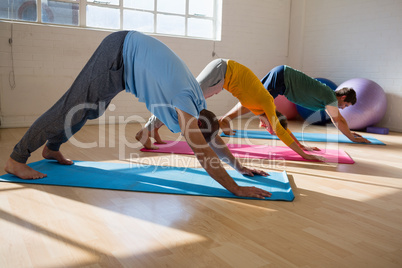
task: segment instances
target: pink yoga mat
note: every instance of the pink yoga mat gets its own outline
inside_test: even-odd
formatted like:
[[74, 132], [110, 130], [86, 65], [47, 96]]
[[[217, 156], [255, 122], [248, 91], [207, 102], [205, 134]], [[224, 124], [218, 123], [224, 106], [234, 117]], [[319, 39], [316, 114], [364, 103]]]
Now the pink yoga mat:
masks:
[[[307, 160], [303, 158], [291, 149], [288, 147], [282, 147], [278, 146], [272, 147], [264, 145], [255, 145], [233, 144], [226, 144], [235, 157], [260, 159], [279, 160], [308, 161], [314, 161], [312, 160]], [[194, 154], [186, 141], [166, 141], [168, 144], [155, 144], [160, 148], [157, 150], [149, 150], [144, 148], [140, 151], [147, 152], [167, 153], [184, 154], [190, 155]], [[353, 164], [354, 160], [345, 152], [341, 150], [320, 149], [322, 151], [315, 151], [312, 153], [323, 156], [327, 159], [326, 162], [331, 163]]]

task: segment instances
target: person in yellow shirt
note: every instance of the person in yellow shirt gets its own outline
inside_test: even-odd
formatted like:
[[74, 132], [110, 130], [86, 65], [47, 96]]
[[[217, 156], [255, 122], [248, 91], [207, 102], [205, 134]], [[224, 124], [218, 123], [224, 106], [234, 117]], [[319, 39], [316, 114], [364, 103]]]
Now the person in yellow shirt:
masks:
[[[255, 74], [248, 68], [243, 65], [232, 60], [216, 59], [207, 65], [197, 78], [197, 80], [200, 85], [206, 99], [218, 93], [223, 89], [225, 89], [238, 99], [243, 107], [259, 117], [261, 121], [268, 125], [272, 126], [273, 130], [280, 139], [289, 147], [305, 159], [312, 160], [317, 160], [324, 161], [326, 158], [312, 154], [308, 154], [298, 145], [300, 144], [294, 137], [290, 130], [283, 127], [280, 122], [277, 115], [273, 97], [269, 93]], [[163, 124], [154, 116], [152, 116], [142, 130], [137, 133], [136, 137], [147, 149], [158, 149], [151, 143], [150, 136], [154, 137], [157, 143], [164, 143], [158, 134], [158, 130]]]

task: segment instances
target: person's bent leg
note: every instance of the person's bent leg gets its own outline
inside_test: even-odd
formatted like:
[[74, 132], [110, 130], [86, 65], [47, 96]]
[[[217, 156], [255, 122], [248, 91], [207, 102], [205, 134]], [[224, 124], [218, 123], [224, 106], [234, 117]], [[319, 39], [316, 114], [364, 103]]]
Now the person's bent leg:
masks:
[[152, 115], [149, 119], [148, 121], [142, 129], [136, 134], [135, 138], [147, 149], [154, 150], [158, 149], [158, 147], [153, 144], [150, 138], [151, 137], [155, 139], [157, 144], [163, 144], [167, 143], [163, 141], [159, 135], [158, 131], [161, 126], [165, 125], [154, 115]]
[[[29, 167], [26, 163], [31, 153], [35, 151], [44, 144], [47, 140], [59, 135], [64, 131], [64, 119], [66, 111], [64, 109], [70, 95], [70, 89], [61, 99], [46, 112], [35, 121], [15, 147], [8, 160], [4, 169], [7, 172], [13, 174], [22, 179], [36, 179], [46, 177], [46, 174], [41, 173]], [[56, 156], [50, 157], [49, 153], [46, 153], [47, 157], [45, 158], [62, 159]], [[45, 150], [47, 149], [45, 145]]]
[[[59, 136], [65, 131], [65, 122], [70, 111], [76, 108], [80, 105], [93, 104], [98, 104], [102, 101], [109, 102], [118, 93], [124, 89], [123, 65], [122, 50], [125, 36], [128, 32], [117, 32], [106, 37], [80, 73], [69, 90], [65, 93], [61, 99], [39, 118], [35, 122], [15, 147], [5, 167], [6, 171], [21, 178], [29, 179], [41, 178], [47, 176], [30, 168], [25, 164], [31, 153], [43, 145], [46, 141]], [[76, 125], [83, 120], [84, 117], [80, 116], [80, 112], [86, 114], [85, 112], [80, 111], [71, 118], [71, 125]]]
[[44, 144], [50, 137], [55, 136], [62, 132], [64, 127], [62, 103], [65, 103], [66, 97], [67, 99], [70, 93], [66, 93], [61, 99], [46, 112], [35, 121], [15, 147], [8, 160], [4, 168], [7, 173], [13, 174], [22, 179], [37, 179], [46, 177], [46, 174], [37, 171], [29, 167], [26, 163], [31, 154]]
[[235, 106], [227, 113], [221, 118], [219, 119], [219, 123], [222, 130], [226, 135], [233, 135], [236, 133], [231, 129], [230, 125], [230, 121], [233, 119], [238, 117], [239, 116], [249, 113], [250, 111], [249, 109], [245, 107], [239, 102], [236, 106]]

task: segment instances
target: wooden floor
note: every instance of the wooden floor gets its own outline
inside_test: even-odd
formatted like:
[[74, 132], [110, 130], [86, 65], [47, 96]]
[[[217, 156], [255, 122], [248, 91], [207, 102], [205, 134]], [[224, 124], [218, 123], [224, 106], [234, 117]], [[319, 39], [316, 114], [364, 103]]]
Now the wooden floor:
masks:
[[[357, 162], [352, 165], [281, 161], [253, 161], [250, 165], [269, 171], [287, 171], [296, 197], [293, 202], [246, 200], [174, 195], [8, 183], [0, 183], [0, 267], [206, 267], [377, 267], [381, 268], [402, 267], [402, 133], [391, 133], [387, 135], [371, 135], [385, 142], [386, 146], [373, 145], [309, 143], [323, 148], [336, 147], [345, 151]], [[97, 142], [97, 147], [85, 149], [79, 148], [70, 142], [62, 148], [65, 155], [76, 160], [101, 161], [128, 161], [131, 156], [137, 162], [157, 164], [168, 156], [151, 153], [141, 153], [133, 137], [140, 126], [134, 124], [126, 126], [86, 126], [75, 136], [76, 142]], [[19, 129], [0, 129], [0, 163], [2, 168], [14, 145], [27, 129]], [[165, 165], [197, 165], [193, 156], [173, 156]], [[165, 126], [160, 132], [166, 140], [180, 137], [170, 133]], [[301, 122], [290, 122], [291, 129], [296, 133], [302, 130]], [[326, 132], [326, 127], [307, 127], [305, 132]], [[30, 158], [30, 162], [41, 160], [41, 149]], [[273, 143], [271, 141], [249, 140], [255, 144]], [[257, 121], [252, 121], [249, 127], [257, 129]]]

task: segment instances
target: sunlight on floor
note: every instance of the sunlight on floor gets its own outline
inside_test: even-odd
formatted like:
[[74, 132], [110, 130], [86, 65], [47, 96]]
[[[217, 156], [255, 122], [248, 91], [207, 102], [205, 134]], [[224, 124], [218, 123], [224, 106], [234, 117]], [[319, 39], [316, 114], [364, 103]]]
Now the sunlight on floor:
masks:
[[[51, 192], [47, 192], [44, 200], [44, 191], [27, 187], [9, 195], [8, 202], [2, 202], [2, 208], [0, 212], [0, 227], [2, 231], [2, 238], [6, 241], [16, 241], [23, 239], [25, 247], [17, 249], [3, 245], [8, 249], [1, 252], [9, 252], [15, 258], [18, 251], [30, 255], [34, 266], [46, 267], [60, 262], [66, 267], [76, 265], [84, 261], [96, 260], [101, 256], [115, 256], [120, 257], [168, 251], [168, 248], [188, 246], [206, 241], [206, 237], [169, 226], [169, 222], [163, 222], [157, 223], [139, 218], [134, 215], [141, 215], [141, 207], [139, 211], [134, 203], [123, 206], [115, 206], [108, 200], [91, 194], [89, 189], [78, 190], [78, 195], [85, 192], [89, 195], [86, 203], [65, 197], [61, 194], [72, 190], [67, 187], [53, 187]], [[46, 251], [53, 258], [45, 259], [36, 259], [35, 253]], [[112, 233], [119, 234], [119, 239], [104, 238], [104, 233]], [[26, 209], [30, 206], [42, 207], [34, 213]], [[91, 222], [91, 228], [82, 228], [85, 222]], [[104, 198], [106, 192], [94, 190], [94, 192], [101, 192]], [[129, 227], [135, 226], [135, 230]], [[115, 250], [110, 252], [111, 247]]]
[[[254, 205], [256, 204], [251, 204], [245, 203], [248, 201], [243, 200], [240, 202], [239, 200], [231, 199], [225, 199], [225, 203], [226, 202], [230, 204], [235, 205], [241, 210], [246, 209], [252, 209], [258, 211], [272, 212], [276, 212], [278, 210], [269, 207], [259, 206]], [[252, 202], [264, 202], [264, 200], [252, 200], [254, 201], [249, 201]], [[266, 200], [265, 202], [267, 202]]]

